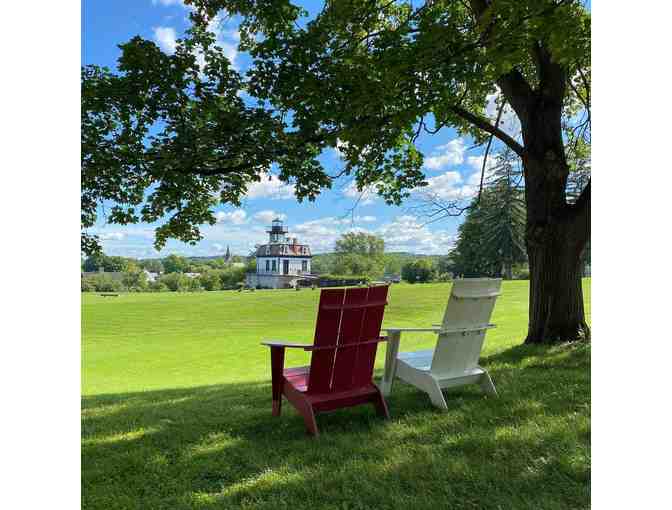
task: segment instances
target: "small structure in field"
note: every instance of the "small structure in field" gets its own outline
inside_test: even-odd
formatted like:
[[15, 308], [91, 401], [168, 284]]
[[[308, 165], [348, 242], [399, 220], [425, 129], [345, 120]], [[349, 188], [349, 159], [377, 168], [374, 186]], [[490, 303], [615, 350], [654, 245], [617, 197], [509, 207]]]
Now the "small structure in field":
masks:
[[258, 247], [256, 251], [256, 273], [247, 273], [246, 280], [247, 286], [276, 289], [296, 287], [299, 280], [312, 279], [311, 270], [311, 264], [312, 254], [308, 245], [299, 243], [297, 238], [288, 236], [288, 230], [280, 219], [276, 218], [267, 232], [269, 236], [269, 243]]

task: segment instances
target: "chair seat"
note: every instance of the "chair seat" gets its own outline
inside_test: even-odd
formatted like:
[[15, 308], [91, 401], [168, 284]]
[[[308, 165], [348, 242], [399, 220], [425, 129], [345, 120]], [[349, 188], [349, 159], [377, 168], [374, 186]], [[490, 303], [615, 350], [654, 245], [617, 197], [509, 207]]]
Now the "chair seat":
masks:
[[283, 370], [283, 374], [286, 380], [298, 391], [302, 392], [306, 392], [308, 384], [309, 378], [310, 366], [304, 366], [300, 367], [287, 368]]
[[[434, 354], [434, 349], [430, 349], [426, 350], [409, 352], [403, 352], [398, 354], [398, 359], [402, 361], [414, 369], [421, 371], [430, 371]], [[444, 373], [439, 372], [434, 374], [437, 377], [457, 378], [462, 377], [476, 376], [481, 374], [485, 371], [479, 366], [471, 368], [467, 368], [458, 372], [453, 371]]]
[[434, 353], [434, 349], [429, 349], [427, 350], [409, 352], [402, 352], [398, 354], [398, 359], [403, 361], [410, 366], [417, 370], [428, 371], [430, 370]]

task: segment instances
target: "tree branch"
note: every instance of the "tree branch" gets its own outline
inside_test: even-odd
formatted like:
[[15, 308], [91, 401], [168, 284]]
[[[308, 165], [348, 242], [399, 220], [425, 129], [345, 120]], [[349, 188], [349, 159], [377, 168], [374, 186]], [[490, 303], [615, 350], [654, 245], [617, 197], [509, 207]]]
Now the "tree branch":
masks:
[[516, 140], [497, 127], [492, 125], [487, 119], [478, 115], [472, 113], [457, 106], [453, 106], [451, 109], [454, 113], [466, 120], [475, 126], [495, 136], [504, 143], [519, 156], [522, 157], [524, 153], [524, 147], [519, 144]]
[[[479, 204], [481, 199], [483, 188], [485, 173], [486, 168], [489, 154], [491, 147], [494, 134], [491, 134], [487, 144], [484, 156], [481, 172], [479, 191], [477, 200], [475, 205]], [[499, 107], [494, 127], [497, 130], [500, 122], [504, 107], [506, 103], [503, 100]]]
[[589, 240], [591, 232], [591, 180], [589, 180], [576, 202], [572, 206], [572, 210], [574, 214], [573, 220], [575, 224], [577, 232], [579, 236], [579, 241], [582, 246]]
[[497, 79], [497, 84], [500, 88], [504, 96], [511, 105], [522, 122], [527, 117], [527, 107], [529, 102], [533, 96], [534, 92], [521, 73], [515, 68]]

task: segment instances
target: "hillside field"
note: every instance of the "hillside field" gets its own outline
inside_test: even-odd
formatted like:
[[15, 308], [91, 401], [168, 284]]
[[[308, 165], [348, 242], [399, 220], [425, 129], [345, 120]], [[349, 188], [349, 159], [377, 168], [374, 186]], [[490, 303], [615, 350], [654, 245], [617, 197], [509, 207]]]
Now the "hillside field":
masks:
[[[486, 398], [476, 386], [447, 391], [448, 412], [433, 409], [426, 395], [400, 382], [387, 400], [393, 420], [380, 420], [370, 407], [363, 407], [317, 416], [322, 435], [317, 441], [305, 437], [302, 418], [287, 404], [280, 419], [271, 417], [270, 360], [268, 349], [259, 344], [265, 337], [311, 343], [320, 290], [133, 294], [108, 297], [82, 293], [82, 508], [126, 509], [235, 508], [275, 509], [462, 508], [504, 509], [517, 508], [554, 509], [590, 507], [590, 349], [589, 345], [522, 346], [527, 324], [528, 282], [505, 282], [492, 319], [499, 327], [488, 332], [482, 362], [491, 374], [501, 397]], [[450, 290], [450, 284], [392, 285], [384, 326], [427, 326], [440, 321]], [[402, 338], [401, 350], [431, 347], [432, 335], [410, 334]], [[289, 351], [285, 366], [306, 365], [309, 353]], [[376, 377], [382, 375], [385, 347], [378, 350]], [[590, 312], [590, 279], [585, 279], [584, 290], [588, 316]]]

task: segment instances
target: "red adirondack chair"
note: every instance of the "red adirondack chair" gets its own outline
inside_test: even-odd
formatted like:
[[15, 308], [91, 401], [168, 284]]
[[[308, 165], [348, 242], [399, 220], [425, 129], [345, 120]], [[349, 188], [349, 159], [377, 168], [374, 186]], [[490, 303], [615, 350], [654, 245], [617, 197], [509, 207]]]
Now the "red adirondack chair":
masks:
[[[261, 343], [271, 347], [273, 415], [280, 416], [283, 395], [303, 416], [308, 433], [318, 436], [319, 432], [315, 418], [316, 413], [370, 403], [374, 405], [378, 414], [389, 419], [389, 413], [384, 398], [372, 379], [374, 362], [378, 343], [387, 340], [380, 333], [388, 289], [387, 285], [366, 288], [326, 289], [321, 291], [314, 341], [313, 345], [288, 343], [280, 340], [267, 340]], [[310, 366], [284, 369], [285, 348], [301, 348], [312, 353]]]

